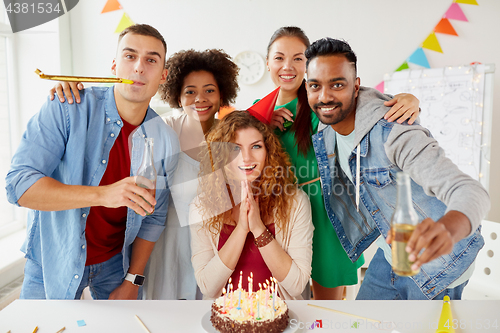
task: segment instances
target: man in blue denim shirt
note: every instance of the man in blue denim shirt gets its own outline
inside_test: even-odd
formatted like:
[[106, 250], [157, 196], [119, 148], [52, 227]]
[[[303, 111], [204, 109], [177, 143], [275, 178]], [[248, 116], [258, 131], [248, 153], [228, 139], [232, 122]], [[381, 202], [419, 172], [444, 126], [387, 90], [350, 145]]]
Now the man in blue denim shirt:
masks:
[[[118, 77], [133, 80], [134, 84], [118, 84], [109, 88], [92, 88], [81, 91], [81, 104], [71, 104], [48, 100], [40, 111], [29, 122], [6, 179], [8, 199], [11, 203], [30, 208], [27, 237], [22, 249], [26, 254], [25, 275], [21, 298], [79, 299], [85, 286], [89, 286], [92, 296], [98, 299], [137, 299], [144, 278], [142, 274], [155, 242], [163, 230], [167, 213], [168, 191], [168, 180], [176, 166], [179, 145], [176, 135], [149, 106], [150, 100], [166, 77], [165, 62], [166, 44], [159, 31], [147, 25], [133, 25], [120, 34], [116, 58], [112, 64], [112, 73]], [[144, 150], [144, 138], [154, 138], [154, 160], [157, 173], [156, 193], [154, 198], [147, 190], [136, 185], [136, 173], [141, 163]], [[90, 249], [89, 222], [94, 219], [94, 237], [104, 243], [93, 246], [105, 248], [104, 259], [86, 266]], [[123, 179], [102, 184], [101, 180], [114, 178], [119, 171]], [[106, 247], [109, 240], [118, 241], [110, 253]], [[108, 231], [107, 237], [99, 238], [105, 230], [121, 230], [114, 234]], [[107, 218], [113, 220], [118, 213], [121, 218], [109, 226]], [[126, 126], [131, 131], [130, 137], [124, 136]]]
[[[307, 63], [307, 90], [310, 107], [327, 127], [312, 137], [318, 164], [327, 213], [348, 256], [355, 261], [367, 247], [381, 235], [378, 250], [370, 264], [356, 299], [441, 299], [447, 294], [453, 299], [460, 299], [462, 291], [473, 271], [473, 263], [484, 242], [479, 230], [480, 223], [489, 208], [489, 195], [479, 183], [463, 173], [446, 157], [444, 152], [426, 129], [417, 124], [413, 125], [392, 123], [383, 118], [388, 108], [382, 104], [388, 97], [372, 89], [360, 87], [360, 80], [356, 75], [356, 56], [347, 43], [329, 38], [324, 38], [313, 43], [306, 51]], [[421, 222], [411, 236], [406, 249], [413, 263], [412, 270], [420, 269], [420, 273], [412, 277], [402, 277], [395, 275], [391, 268], [390, 221], [396, 202], [396, 173], [402, 171], [408, 173], [412, 180], [411, 188], [413, 204]]]

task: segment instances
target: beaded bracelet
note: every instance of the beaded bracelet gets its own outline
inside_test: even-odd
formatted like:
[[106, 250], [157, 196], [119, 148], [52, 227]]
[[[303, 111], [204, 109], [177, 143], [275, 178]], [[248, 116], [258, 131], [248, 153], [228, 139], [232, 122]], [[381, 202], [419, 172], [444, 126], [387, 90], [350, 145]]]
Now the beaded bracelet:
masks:
[[266, 229], [261, 235], [256, 238], [255, 237], [254, 243], [258, 248], [263, 247], [270, 243], [274, 238], [273, 234], [266, 228]]

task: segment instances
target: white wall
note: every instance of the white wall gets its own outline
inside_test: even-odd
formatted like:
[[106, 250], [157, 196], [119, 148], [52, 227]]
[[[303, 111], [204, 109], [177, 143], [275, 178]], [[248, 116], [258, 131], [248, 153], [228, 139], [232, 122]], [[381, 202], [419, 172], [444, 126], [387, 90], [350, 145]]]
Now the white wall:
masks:
[[[163, 33], [168, 45], [168, 55], [183, 49], [221, 48], [233, 56], [244, 50], [258, 51], [264, 57], [268, 41], [274, 30], [283, 25], [296, 25], [303, 28], [312, 41], [327, 36], [346, 39], [358, 55], [359, 76], [363, 85], [374, 86], [383, 79], [384, 74], [394, 71], [425, 39], [451, 4], [452, 0], [353, 0], [288, 0], [284, 1], [270, 0], [141, 0], [120, 0], [121, 5], [135, 23], [149, 23]], [[109, 75], [111, 62], [114, 56], [117, 36], [114, 32], [122, 15], [123, 10], [100, 14], [106, 0], [86, 0], [80, 2], [68, 15], [70, 24], [63, 30], [71, 36], [71, 45], [64, 45], [59, 49], [50, 45], [38, 45], [31, 39], [29, 47], [21, 44], [20, 55], [26, 63], [21, 63], [20, 76], [24, 85], [35, 91], [35, 96], [29, 101], [21, 101], [23, 119], [27, 119], [37, 108], [32, 106], [41, 104], [47, 85], [35, 80], [32, 71], [35, 64], [48, 73], [56, 73], [62, 68], [72, 67], [73, 74], [98, 76]], [[460, 37], [437, 34], [444, 54], [425, 50], [432, 67], [468, 64], [472, 62], [492, 63], [497, 64], [493, 124], [500, 122], [500, 26], [500, 0], [477, 0], [480, 6], [460, 5], [469, 22], [451, 21]], [[491, 161], [490, 192], [492, 200], [492, 209], [489, 215], [489, 220], [500, 221], [500, 148], [500, 131], [493, 131]], [[267, 74], [257, 85], [242, 86], [236, 105], [239, 109], [250, 105], [255, 98], [262, 97], [272, 89], [273, 85]], [[71, 59], [62, 58], [62, 62], [58, 62], [60, 52], [65, 55], [70, 49], [73, 53]]]

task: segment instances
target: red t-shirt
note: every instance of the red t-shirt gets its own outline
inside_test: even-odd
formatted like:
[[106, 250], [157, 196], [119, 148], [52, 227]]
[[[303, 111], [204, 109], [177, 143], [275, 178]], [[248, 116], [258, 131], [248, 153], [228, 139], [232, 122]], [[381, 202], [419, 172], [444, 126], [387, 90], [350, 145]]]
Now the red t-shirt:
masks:
[[[127, 216], [127, 207], [112, 208], [108, 208], [101, 206], [95, 206], [90, 208], [86, 224], [87, 257], [86, 261], [86, 265], [91, 265], [101, 263], [106, 261], [121, 251], [123, 247]], [[100, 182], [100, 186], [112, 184], [118, 181], [130, 176], [130, 157], [128, 143], [128, 138], [130, 134], [137, 126], [132, 125], [122, 120], [123, 126], [110, 152], [105, 172]]]
[[[240, 271], [242, 271], [242, 288], [248, 291], [248, 278], [251, 272], [253, 273], [253, 292], [259, 289], [259, 283], [263, 284], [266, 283], [266, 278], [270, 283], [270, 278], [272, 275], [257, 247], [254, 242], [254, 238], [252, 233], [248, 233], [245, 244], [237, 264], [231, 278], [232, 278], [233, 290], [237, 290], [240, 277]], [[218, 250], [222, 248], [231, 234], [234, 230], [235, 226], [224, 224], [219, 237]], [[275, 225], [273, 223], [267, 226], [267, 227], [272, 234], [275, 235]]]

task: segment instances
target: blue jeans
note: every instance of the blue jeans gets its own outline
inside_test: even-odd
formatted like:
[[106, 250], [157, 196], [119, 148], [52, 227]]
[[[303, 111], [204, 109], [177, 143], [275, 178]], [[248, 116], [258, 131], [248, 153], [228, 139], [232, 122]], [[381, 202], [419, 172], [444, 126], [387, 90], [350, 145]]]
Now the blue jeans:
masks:
[[[427, 300], [427, 298], [417, 285], [411, 278], [399, 276], [394, 273], [391, 266], [385, 258], [383, 250], [379, 248], [371, 261], [366, 273], [362, 284], [356, 298], [358, 300]], [[437, 295], [433, 300], [442, 300], [445, 295], [449, 296], [451, 300], [460, 300], [463, 289], [468, 282], [468, 281], [454, 288], [446, 289]]]
[[[111, 292], [123, 283], [123, 255], [119, 253], [103, 263], [86, 266], [84, 270], [82, 280], [74, 298], [80, 299], [84, 288], [88, 286], [93, 299], [108, 299]], [[20, 299], [46, 299], [43, 279], [43, 269], [38, 263], [32, 260], [28, 259], [25, 266], [24, 273], [24, 279]], [[142, 295], [142, 286], [137, 295]]]

